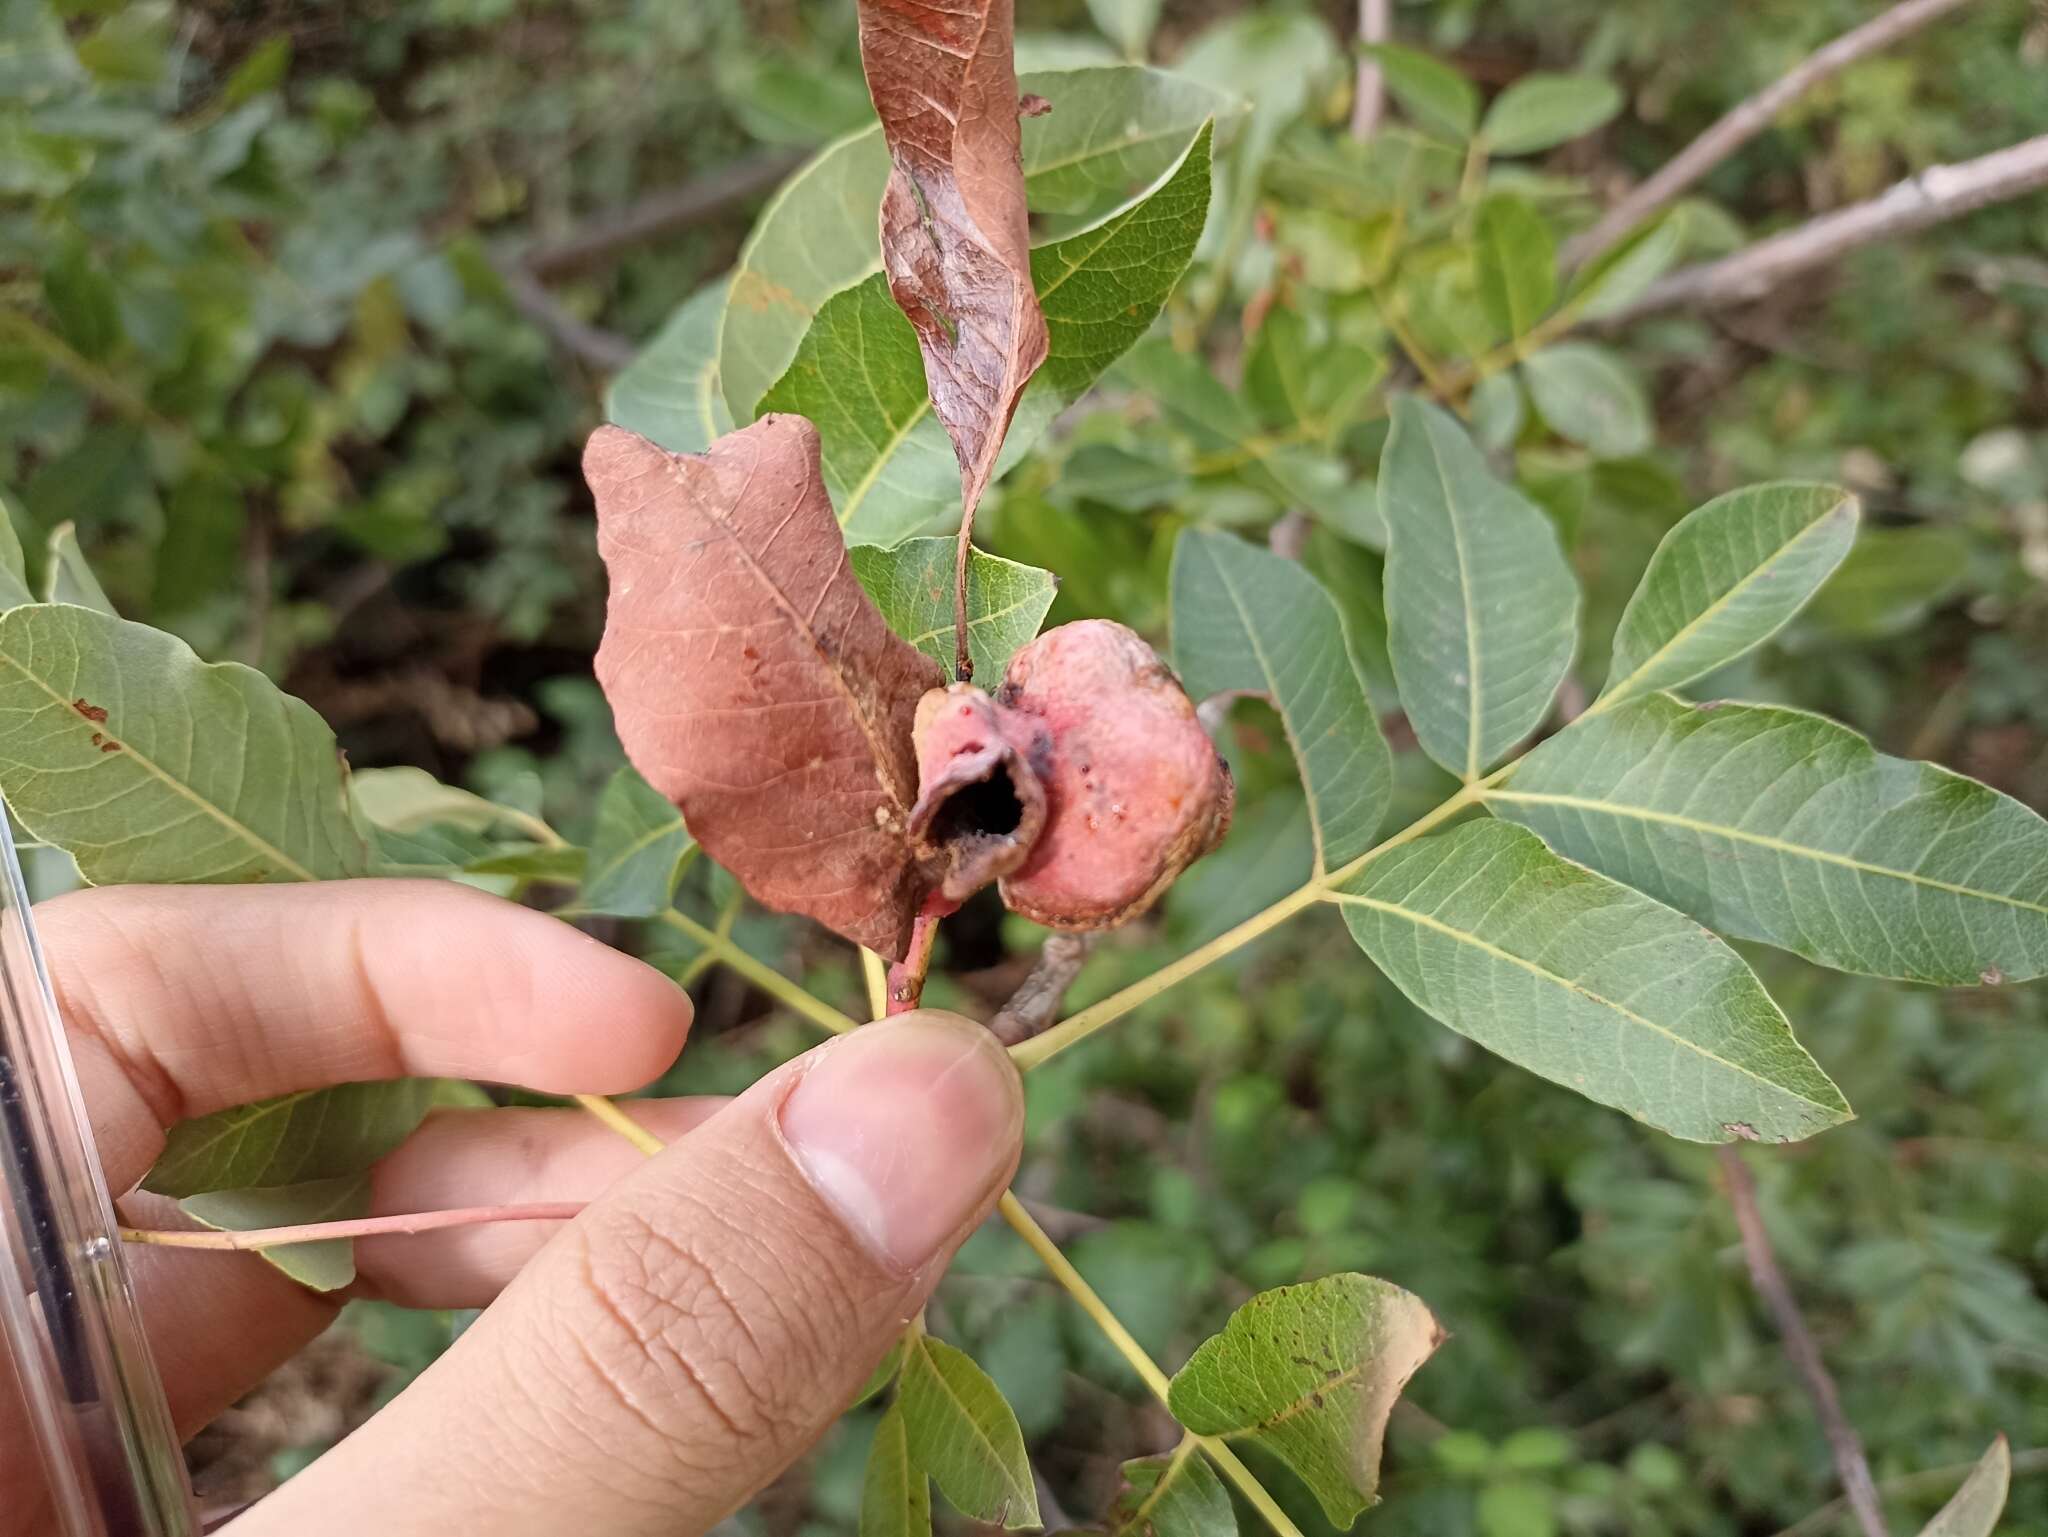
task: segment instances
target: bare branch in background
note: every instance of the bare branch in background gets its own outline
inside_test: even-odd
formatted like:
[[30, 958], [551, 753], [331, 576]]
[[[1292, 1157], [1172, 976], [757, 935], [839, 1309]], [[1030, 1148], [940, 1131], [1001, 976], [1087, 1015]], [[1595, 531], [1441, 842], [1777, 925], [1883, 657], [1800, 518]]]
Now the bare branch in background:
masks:
[[1836, 1387], [1778, 1263], [1760, 1215], [1753, 1178], [1739, 1151], [1732, 1143], [1718, 1149], [1726, 1189], [1741, 1235], [1746, 1259], [1754, 1285], [1772, 1313], [1786, 1353], [1814, 1406], [1829, 1444], [1847, 1501], [1866, 1537], [1890, 1537], [1862, 1444], [1843, 1412]]
[[1968, 162], [1930, 168], [1895, 185], [1876, 198], [1822, 216], [1714, 262], [1681, 269], [1652, 285], [1633, 305], [1602, 321], [1603, 326], [1629, 321], [1650, 313], [1682, 306], [1709, 307], [1759, 299], [1788, 276], [1835, 259], [1858, 247], [1915, 233], [1982, 208], [2048, 188], [2048, 134]]
[[555, 299], [533, 272], [512, 259], [495, 259], [494, 266], [515, 308], [560, 348], [599, 372], [613, 373], [625, 367], [637, 350], [628, 339], [579, 320]]
[[1686, 148], [1607, 212], [1592, 229], [1565, 244], [1562, 263], [1568, 270], [1600, 256], [1656, 212], [1684, 192], [1761, 131], [1795, 99], [1863, 57], [1886, 48], [1968, 0], [1902, 0], [1881, 15], [1829, 43], [1771, 85], [1732, 108]]
[[803, 161], [807, 151], [777, 151], [734, 162], [702, 177], [656, 192], [624, 208], [595, 218], [566, 236], [532, 245], [524, 254], [525, 268], [540, 277], [553, 277], [578, 272], [607, 261], [624, 248], [706, 222], [732, 206], [772, 189]]
[[[1384, 82], [1382, 68], [1372, 56], [1366, 54], [1358, 61], [1351, 124], [1352, 135], [1359, 140], [1369, 139], [1376, 131], [1384, 110]], [[1391, 35], [1391, 0], [1359, 0], [1358, 38], [1364, 44], [1386, 43]]]

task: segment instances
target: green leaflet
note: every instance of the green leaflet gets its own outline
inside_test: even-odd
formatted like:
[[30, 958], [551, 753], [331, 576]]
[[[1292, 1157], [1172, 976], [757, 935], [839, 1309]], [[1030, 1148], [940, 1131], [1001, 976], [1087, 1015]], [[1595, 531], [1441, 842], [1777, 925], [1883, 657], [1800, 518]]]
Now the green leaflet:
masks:
[[[879, 607], [893, 631], [950, 671], [955, 658], [954, 573], [955, 541], [949, 537], [909, 539], [890, 549], [856, 545], [849, 553], [856, 578]], [[1057, 590], [1057, 578], [1049, 571], [990, 555], [977, 548], [970, 550], [967, 602], [970, 654], [976, 679], [992, 689], [1016, 651], [1036, 636]]]
[[4, 496], [0, 496], [0, 611], [33, 602], [36, 598], [28, 586], [24, 552], [14, 520], [12, 507]]
[[[789, 368], [761, 401], [762, 409], [806, 415], [819, 430], [825, 479], [842, 526], [859, 542], [889, 544], [934, 523], [959, 503], [959, 472], [950, 442], [931, 410], [915, 335], [879, 274], [827, 300], [801, 341]], [[1150, 326], [1192, 256], [1208, 208], [1210, 126], [1198, 127], [1178, 161], [1150, 191], [1086, 230], [1032, 252], [1033, 278], [1048, 327], [1049, 356], [1026, 391], [1006, 439], [998, 472], [1021, 457], [1050, 423]]]
[[[739, 255], [718, 333], [716, 368], [729, 415], [736, 424], [753, 421], [763, 395], [786, 373], [825, 301], [881, 271], [877, 211], [890, 166], [878, 123], [833, 143], [793, 174], [765, 208]], [[1172, 166], [1201, 122], [1217, 114], [1223, 98], [1194, 83], [1142, 67], [1112, 66], [1025, 74], [1019, 92], [1044, 96], [1054, 111], [1021, 124], [1027, 200], [1035, 210], [1084, 217], [1107, 210]]]
[[928, 1537], [932, 1530], [929, 1477], [911, 1458], [905, 1414], [900, 1403], [890, 1407], [879, 1421], [868, 1459], [862, 1490], [859, 1537]]
[[1850, 1113], [1840, 1094], [1793, 1037], [1783, 1015], [1741, 958], [1712, 934], [1649, 897], [1557, 856], [1525, 829], [1483, 819], [1393, 849], [1334, 894], [1357, 941], [1379, 968], [1420, 1008], [1500, 1056], [1677, 1137], [1696, 1141], [1797, 1140], [1845, 1120]]
[[1815, 597], [1800, 628], [1811, 626], [1829, 635], [1865, 641], [1903, 633], [1922, 622], [1932, 609], [1954, 596], [1968, 579], [1973, 539], [1966, 529], [1953, 525], [1924, 524], [1900, 528], [1875, 528], [1865, 531], [1838, 570]]
[[1358, 52], [1379, 62], [1387, 88], [1419, 127], [1461, 142], [1471, 136], [1480, 116], [1477, 89], [1458, 70], [1425, 53], [1393, 44], [1378, 44], [1361, 48]]
[[1512, 340], [1524, 337], [1553, 305], [1557, 289], [1556, 243], [1548, 225], [1525, 200], [1512, 194], [1494, 193], [1481, 204], [1476, 222], [1475, 274], [1480, 296], [1491, 321]]
[[1953, 1497], [1923, 1529], [1919, 1537], [1991, 1537], [2007, 1500], [2011, 1474], [2011, 1459], [2008, 1439], [2002, 1434], [1997, 1437], [1978, 1464]]
[[1404, 395], [1393, 404], [1393, 430], [1382, 457], [1379, 493], [1388, 532], [1386, 587], [1390, 658], [1404, 706], [1424, 751], [1450, 771], [1474, 780], [1540, 724], [1573, 658], [1580, 594], [1552, 524], [1534, 504], [1494, 475], [1455, 419], [1436, 407]]
[[403, 1079], [297, 1092], [187, 1120], [172, 1128], [163, 1152], [143, 1181], [146, 1190], [179, 1198], [248, 1188], [298, 1185], [355, 1175], [398, 1146], [417, 1126], [444, 1091], [439, 1079]]
[[1863, 736], [1824, 718], [1791, 709], [1735, 704], [1696, 707], [1659, 693], [1582, 720], [1530, 754], [1488, 802], [1501, 814], [1526, 824], [1562, 853], [1652, 894], [1730, 936], [1767, 942], [1837, 969], [1951, 986], [2016, 981], [2048, 974], [2048, 823], [2015, 800], [1938, 766], [1880, 755]]
[[72, 854], [91, 884], [308, 880], [362, 874], [367, 855], [350, 813], [345, 774], [332, 733], [311, 709], [244, 665], [202, 663], [182, 641], [161, 631], [72, 605], [29, 605], [0, 614], [0, 787], [24, 827]]
[[680, 306], [631, 364], [613, 379], [606, 394], [606, 419], [648, 438], [674, 453], [701, 452], [715, 439], [732, 430], [735, 424], [720, 384], [717, 357], [718, 336], [727, 303], [728, 281], [722, 278], [703, 287]]
[[1236, 1537], [1238, 1529], [1230, 1497], [1194, 1443], [1185, 1442], [1170, 1453], [1124, 1462], [1121, 1471], [1124, 1483], [1106, 1514], [1107, 1537]]
[[[180, 1202], [181, 1209], [209, 1228], [241, 1231], [353, 1219], [370, 1215], [370, 1177], [367, 1171], [303, 1183], [265, 1188], [226, 1190], [191, 1196]], [[316, 1291], [334, 1291], [351, 1284], [357, 1276], [352, 1239], [329, 1239], [262, 1250], [263, 1258], [293, 1279]]]
[[1663, 538], [1629, 602], [1616, 633], [1609, 680], [1597, 705], [1602, 711], [1635, 694], [1677, 687], [1733, 661], [1781, 629], [1838, 567], [1855, 539], [1860, 510], [1855, 497], [1837, 486], [1784, 482], [1750, 487], [1718, 497], [1687, 515]]
[[652, 917], [670, 907], [679, 878], [696, 849], [678, 810], [629, 764], [616, 771], [600, 798], [577, 906], [584, 911], [624, 917]]
[[1546, 347], [1522, 360], [1520, 369], [1536, 411], [1558, 434], [1604, 458], [1623, 458], [1645, 451], [1655, 435], [1649, 404], [1641, 382], [1628, 364], [1612, 351], [1589, 343], [1567, 342]]
[[1622, 92], [1610, 81], [1597, 76], [1536, 73], [1519, 78], [1500, 93], [1488, 110], [1479, 132], [1488, 150], [1498, 155], [1533, 154], [1589, 133], [1617, 115], [1623, 104]]
[[1013, 1529], [1040, 1524], [1035, 1485], [1016, 1417], [989, 1377], [964, 1353], [922, 1332], [905, 1344], [896, 1405], [902, 1413], [911, 1461], [928, 1472], [948, 1501], [969, 1518]]
[[66, 521], [53, 529], [48, 539], [44, 577], [44, 599], [47, 603], [76, 605], [109, 616], [115, 616], [115, 609], [83, 554], [73, 523]]
[[1281, 714], [1310, 805], [1318, 874], [1348, 863], [1371, 847], [1386, 807], [1391, 785], [1391, 758], [1353, 660], [1343, 621], [1328, 594], [1303, 567], [1223, 533], [1190, 528], [1176, 542], [1171, 572], [1173, 656], [1184, 685], [1195, 699], [1226, 692], [1253, 692], [1269, 698]]
[[1204, 1342], [1172, 1380], [1168, 1405], [1175, 1418], [1198, 1435], [1251, 1438], [1283, 1460], [1316, 1495], [1330, 1521], [1341, 1529], [1376, 1500], [1385, 1423], [1403, 1387], [1445, 1337], [1436, 1320], [1418, 1298], [1387, 1282], [1359, 1274], [1341, 1274], [1261, 1293], [1235, 1312], [1221, 1333]]

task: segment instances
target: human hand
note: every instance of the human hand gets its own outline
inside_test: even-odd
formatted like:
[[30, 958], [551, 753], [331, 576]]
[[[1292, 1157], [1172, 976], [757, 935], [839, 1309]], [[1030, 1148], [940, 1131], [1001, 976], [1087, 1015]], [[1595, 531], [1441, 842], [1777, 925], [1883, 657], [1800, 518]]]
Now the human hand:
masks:
[[[373, 1213], [587, 1198], [594, 1203], [570, 1223], [521, 1223], [358, 1241], [358, 1293], [425, 1307], [491, 1306], [446, 1355], [365, 1427], [227, 1528], [233, 1537], [478, 1530], [506, 1537], [569, 1531], [600, 1537], [703, 1532], [772, 1479], [832, 1422], [923, 1303], [959, 1243], [986, 1215], [1015, 1167], [1022, 1121], [1020, 1082], [983, 1028], [928, 1010], [862, 1029], [779, 1068], [734, 1100], [636, 1101], [632, 1114], [675, 1146], [651, 1160], [577, 1110], [438, 1111], [374, 1172]], [[276, 1094], [402, 1074], [474, 1077], [558, 1093], [623, 1093], [666, 1069], [690, 1025], [688, 998], [656, 972], [548, 917], [445, 883], [358, 881], [289, 888], [109, 888], [54, 900], [37, 915], [108, 1184], [123, 1191], [144, 1174], [176, 1120]], [[328, 1325], [339, 1301], [304, 1290], [254, 1256], [131, 1250], [140, 1302], [181, 1432], [195, 1430]], [[0, 1393], [0, 1533], [47, 1529], [19, 1404]], [[158, 1198], [137, 1194], [120, 1202], [130, 1223], [167, 1226]]]

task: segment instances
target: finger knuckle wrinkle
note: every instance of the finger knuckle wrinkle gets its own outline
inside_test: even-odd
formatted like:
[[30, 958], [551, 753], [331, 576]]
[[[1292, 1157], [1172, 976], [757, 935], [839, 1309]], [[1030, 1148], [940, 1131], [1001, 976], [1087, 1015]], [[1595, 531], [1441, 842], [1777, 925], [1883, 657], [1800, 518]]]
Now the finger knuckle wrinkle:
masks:
[[[799, 1386], [811, 1382], [820, 1352], [815, 1328], [767, 1288], [733, 1278], [753, 1258], [743, 1237], [697, 1208], [678, 1219], [693, 1229], [713, 1229], [693, 1241], [636, 1215], [624, 1218], [586, 1251], [585, 1279], [603, 1333], [589, 1345], [610, 1394], [643, 1406], [679, 1392], [700, 1405], [705, 1416], [736, 1442], [779, 1439], [808, 1423]], [[737, 1251], [725, 1264], [713, 1263], [707, 1252]], [[714, 1234], [721, 1248], [708, 1248]]]

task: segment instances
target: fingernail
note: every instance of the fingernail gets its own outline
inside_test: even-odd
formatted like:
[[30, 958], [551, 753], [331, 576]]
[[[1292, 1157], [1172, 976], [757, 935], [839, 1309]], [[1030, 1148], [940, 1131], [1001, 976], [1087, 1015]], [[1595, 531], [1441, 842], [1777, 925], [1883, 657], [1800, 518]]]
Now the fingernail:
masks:
[[907, 1272], [924, 1267], [977, 1211], [1012, 1168], [1022, 1124], [1021, 1083], [1002, 1050], [982, 1025], [918, 1013], [868, 1025], [826, 1046], [781, 1109], [781, 1125], [786, 1144], [816, 1190], [880, 1259]]

